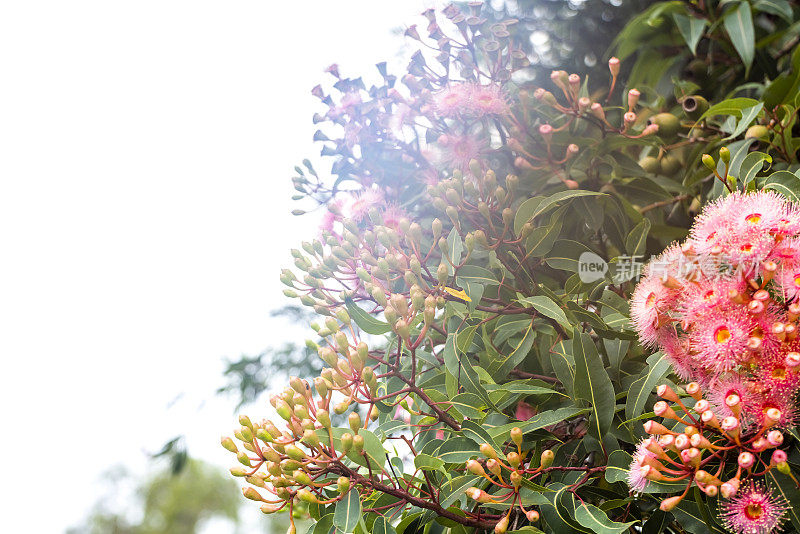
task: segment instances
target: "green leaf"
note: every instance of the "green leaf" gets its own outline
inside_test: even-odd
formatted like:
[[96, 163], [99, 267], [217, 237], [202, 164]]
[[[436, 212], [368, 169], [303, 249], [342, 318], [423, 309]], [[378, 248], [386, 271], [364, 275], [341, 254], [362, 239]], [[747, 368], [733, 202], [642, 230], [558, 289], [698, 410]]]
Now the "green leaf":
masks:
[[361, 505], [359, 493], [356, 488], [352, 488], [336, 505], [334, 513], [333, 523], [337, 530], [347, 533], [353, 532], [361, 517]]
[[696, 122], [699, 122], [707, 117], [718, 115], [730, 115], [739, 118], [742, 116], [742, 109], [752, 108], [760, 103], [756, 100], [751, 98], [741, 97], [724, 100], [710, 107], [703, 114]]
[[592, 408], [592, 420], [590, 424], [590, 433], [600, 441], [609, 430], [614, 416], [616, 402], [613, 385], [604, 367], [603, 362], [591, 337], [585, 333], [581, 333], [573, 338], [573, 356], [575, 360], [576, 372], [574, 386], [574, 393], [576, 397], [588, 401]]
[[500, 380], [506, 377], [528, 354], [535, 340], [535, 333], [532, 327], [533, 325], [532, 321], [528, 321], [526, 329], [522, 331], [522, 336], [517, 342], [513, 343], [511, 351], [506, 355], [500, 354], [499, 358], [491, 362], [488, 371], [496, 380]]
[[743, 109], [741, 113], [742, 115], [736, 127], [730, 135], [725, 139], [727, 140], [735, 138], [742, 134], [750, 125], [755, 118], [756, 118], [763, 108], [763, 103], [759, 102], [757, 105]]
[[754, 180], [757, 174], [762, 170], [764, 162], [771, 163], [773, 158], [768, 154], [761, 152], [752, 152], [745, 157], [741, 164], [738, 179], [744, 189], [746, 190], [749, 183]]
[[439, 458], [427, 454], [421, 453], [414, 457], [414, 464], [417, 469], [433, 471], [443, 470], [445, 462]]
[[522, 298], [518, 300], [521, 304], [533, 307], [536, 311], [545, 316], [556, 321], [560, 325], [568, 332], [572, 330], [572, 326], [565, 314], [560, 306], [550, 298], [546, 296], [532, 296]]
[[523, 225], [528, 222], [564, 201], [580, 197], [605, 195], [596, 191], [575, 190], [566, 190], [554, 194], [548, 197], [534, 197], [523, 202], [517, 210], [514, 223], [515, 234], [518, 235]]
[[680, 33], [693, 55], [696, 55], [696, 48], [699, 41], [703, 35], [707, 22], [706, 20], [675, 13], [673, 18]]
[[476, 283], [484, 285], [498, 285], [499, 281], [495, 275], [490, 270], [474, 265], [466, 265], [459, 269], [457, 277], [457, 283], [462, 286], [466, 283]]
[[776, 191], [795, 203], [800, 202], [800, 178], [796, 175], [788, 171], [782, 170], [771, 174], [766, 180], [763, 189]]
[[574, 388], [575, 370], [574, 359], [572, 355], [572, 340], [565, 340], [556, 344], [550, 351], [550, 361], [557, 377], [564, 387], [566, 392], [570, 397], [574, 397]]
[[594, 532], [598, 534], [619, 534], [628, 530], [629, 527], [638, 521], [633, 521], [626, 523], [621, 523], [610, 520], [604, 511], [593, 505], [584, 503], [575, 510], [575, 519], [583, 526], [589, 528]]
[[657, 357], [648, 359], [648, 366], [640, 378], [635, 381], [629, 389], [626, 404], [625, 413], [628, 420], [635, 418], [642, 414], [647, 401], [652, 391], [671, 369], [669, 361], [663, 353], [657, 353]]
[[649, 219], [645, 218], [633, 228], [626, 238], [626, 251], [630, 257], [641, 256], [644, 254], [646, 247], [646, 241], [651, 225]]
[[723, 18], [723, 24], [727, 33], [730, 38], [733, 45], [745, 65], [746, 72], [745, 77], [747, 77], [755, 55], [755, 34], [753, 25], [751, 8], [749, 2], [745, 1], [741, 1], [731, 10], [726, 13]]
[[471, 475], [463, 475], [451, 479], [442, 485], [439, 491], [440, 504], [443, 508], [447, 508], [454, 504], [458, 500], [466, 500], [465, 490], [475, 485], [478, 481], [480, 477]]
[[372, 534], [397, 534], [394, 528], [384, 516], [378, 516], [373, 524], [372, 529]]
[[333, 525], [334, 513], [327, 514], [318, 520], [314, 526], [313, 524], [313, 534], [330, 534], [330, 531], [334, 528]]
[[792, 8], [788, 1], [784, 0], [757, 0], [753, 5], [754, 9], [757, 11], [769, 13], [780, 17], [788, 23], [793, 23], [793, 13]]
[[448, 236], [447, 240], [449, 248], [449, 256], [453, 264], [447, 264], [451, 277], [454, 273], [454, 269], [453, 265], [457, 265], [461, 263], [461, 257], [463, 250], [463, 243], [457, 229], [454, 227]]
[[506, 383], [487, 385], [486, 388], [488, 392], [497, 391], [502, 391], [514, 394], [530, 395], [555, 394], [563, 395], [563, 394], [552, 389], [537, 385], [530, 384], [528, 380], [518, 380]]
[[480, 419], [486, 415], [483, 411], [486, 407], [486, 404], [481, 397], [473, 393], [464, 392], [456, 395], [449, 401], [448, 401], [460, 414], [469, 419]]
[[[794, 505], [800, 502], [800, 492], [792, 479], [787, 476], [780, 473], [774, 469], [767, 472], [767, 477], [773, 484], [774, 491], [784, 497], [786, 501]], [[792, 524], [795, 528], [795, 530], [800, 531], [800, 510], [790, 506], [788, 512]]]
[[466, 391], [477, 395], [487, 403], [487, 406], [494, 407], [494, 404], [481, 384], [478, 375], [471, 362], [468, 355], [464, 354], [457, 346], [456, 341], [457, 337], [457, 333], [450, 333], [445, 344], [443, 359], [448, 373], [459, 381], [465, 387]]
[[379, 320], [365, 311], [355, 304], [353, 300], [348, 298], [344, 300], [346, 308], [351, 318], [361, 330], [369, 334], [376, 335], [384, 334], [391, 331], [391, 326], [387, 323]]
[[[586, 412], [588, 410], [572, 406], [541, 412], [530, 419], [520, 424], [512, 424], [507, 430], [503, 429], [500, 434], [510, 431], [514, 426], [518, 426], [524, 433], [530, 432], [541, 429], [571, 418]], [[496, 429], [505, 427], [497, 427], [489, 433], [495, 435]]]

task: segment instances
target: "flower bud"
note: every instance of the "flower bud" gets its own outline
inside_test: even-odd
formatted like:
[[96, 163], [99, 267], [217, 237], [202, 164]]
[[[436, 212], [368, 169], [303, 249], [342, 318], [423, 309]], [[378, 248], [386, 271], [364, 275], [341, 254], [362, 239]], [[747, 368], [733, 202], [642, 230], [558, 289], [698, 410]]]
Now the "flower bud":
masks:
[[250, 459], [244, 451], [242, 451], [237, 454], [237, 460], [242, 464], [247, 467], [252, 467]]
[[494, 534], [506, 534], [509, 524], [509, 520], [510, 514], [507, 514], [501, 518], [496, 524], [494, 530]]
[[674, 435], [675, 433], [667, 428], [663, 425], [652, 420], [648, 420], [643, 426], [646, 433], [653, 435]]
[[536, 522], [540, 519], [540, 514], [535, 510], [529, 510], [526, 512], [526, 516], [529, 522]]
[[616, 78], [619, 74], [620, 70], [620, 61], [617, 57], [613, 57], [609, 59], [608, 64], [612, 77]]
[[784, 437], [782, 433], [778, 430], [772, 430], [767, 434], [766, 439], [769, 444], [774, 447], [780, 446], [784, 442]]
[[302, 441], [306, 446], [310, 447], [314, 447], [318, 446], [320, 442], [319, 438], [314, 430], [309, 429], [304, 431]]
[[554, 453], [551, 449], [547, 449], [542, 452], [540, 462], [540, 468], [547, 468], [551, 466], [554, 460]]
[[723, 498], [729, 499], [735, 495], [738, 490], [738, 483], [736, 486], [729, 481], [724, 483], [720, 486], [719, 491]]
[[703, 154], [701, 158], [702, 163], [710, 170], [712, 171], [712, 172], [716, 170], [716, 163], [711, 155], [707, 154]]
[[304, 488], [297, 491], [296, 497], [301, 501], [310, 503], [315, 504], [319, 502], [318, 498], [309, 490]]
[[471, 499], [476, 501], [480, 503], [487, 503], [491, 501], [490, 496], [486, 492], [475, 487], [469, 487], [465, 492], [467, 496]]
[[249, 472], [242, 468], [237, 466], [229, 469], [230, 474], [235, 477], [245, 477], [247, 474]]
[[715, 485], [708, 485], [702, 490], [710, 497], [716, 497], [719, 491], [718, 487]]
[[342, 452], [346, 453], [349, 452], [353, 445], [353, 435], [349, 433], [344, 433], [341, 437], [341, 442]]
[[492, 446], [486, 443], [480, 445], [480, 451], [485, 457], [493, 459], [497, 459], [498, 455]]
[[510, 432], [511, 438], [513, 442], [518, 446], [516, 447], [521, 447], [523, 436], [521, 429], [518, 427], [514, 427]]
[[486, 466], [491, 473], [498, 477], [502, 476], [501, 475], [502, 469], [500, 464], [498, 460], [494, 459], [490, 459], [486, 461]]
[[354, 435], [353, 438], [353, 448], [356, 453], [360, 453], [364, 450], [365, 441], [363, 435]]
[[471, 459], [466, 462], [466, 466], [467, 470], [476, 475], [481, 476], [485, 476], [486, 474], [484, 469], [482, 465], [478, 461]]
[[727, 165], [730, 161], [730, 150], [726, 147], [721, 147], [719, 151], [719, 155], [721, 160]]
[[255, 501], [262, 501], [264, 500], [258, 491], [251, 487], [242, 488], [243, 494], [245, 498]]
[[749, 452], [745, 451], [740, 453], [738, 457], [738, 465], [743, 469], [750, 469], [754, 464], [756, 459], [754, 455]]
[[235, 454], [238, 453], [238, 448], [234, 442], [231, 438], [226, 436], [221, 438], [221, 445], [227, 450]]
[[779, 409], [775, 408], [770, 408], [764, 412], [764, 427], [770, 427], [775, 425], [779, 423], [782, 417], [782, 413]]
[[788, 457], [785, 451], [778, 449], [773, 452], [771, 457], [770, 464], [771, 466], [775, 466], [779, 464], [787, 462]]
[[679, 399], [678, 395], [676, 394], [668, 384], [662, 384], [658, 386], [657, 391], [658, 396], [668, 401], [673, 402], [677, 402]]
[[685, 389], [688, 394], [697, 401], [701, 400], [702, 391], [700, 385], [696, 382], [691, 382], [685, 386]]

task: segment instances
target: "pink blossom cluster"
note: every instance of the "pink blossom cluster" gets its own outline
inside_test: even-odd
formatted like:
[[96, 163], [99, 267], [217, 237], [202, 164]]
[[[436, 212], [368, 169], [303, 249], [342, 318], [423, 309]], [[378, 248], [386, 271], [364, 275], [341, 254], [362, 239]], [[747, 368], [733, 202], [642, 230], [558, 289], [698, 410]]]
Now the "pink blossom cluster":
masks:
[[685, 243], [671, 246], [649, 264], [646, 275], [636, 289], [631, 302], [631, 316], [643, 344], [663, 350], [681, 378], [698, 382], [706, 392], [711, 408], [720, 418], [736, 415], [745, 430], [764, 426], [768, 410], [777, 409], [780, 413], [779, 427], [790, 427], [797, 419], [794, 398], [800, 384], [800, 341], [798, 333], [800, 273], [800, 208], [771, 191], [748, 194], [733, 193], [708, 205], [697, 218]]
[[497, 116], [506, 114], [509, 110], [507, 97], [502, 87], [496, 84], [483, 85], [475, 83], [464, 82], [453, 84], [436, 94], [434, 98], [435, 110], [440, 117], [449, 118], [483, 117], [493, 115]]

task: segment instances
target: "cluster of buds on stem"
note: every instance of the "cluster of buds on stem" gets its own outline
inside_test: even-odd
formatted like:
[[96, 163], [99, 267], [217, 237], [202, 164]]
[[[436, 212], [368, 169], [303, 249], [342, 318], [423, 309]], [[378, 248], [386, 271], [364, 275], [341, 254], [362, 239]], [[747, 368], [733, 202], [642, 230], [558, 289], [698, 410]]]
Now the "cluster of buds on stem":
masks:
[[472, 474], [480, 477], [492, 488], [488, 491], [473, 486], [465, 490], [468, 497], [479, 504], [508, 504], [509, 510], [499, 518], [494, 530], [495, 534], [504, 534], [507, 530], [512, 515], [517, 509], [532, 523], [539, 520], [539, 512], [531, 507], [526, 509], [520, 489], [524, 480], [531, 480], [544, 474], [553, 463], [554, 453], [549, 449], [542, 452], [537, 466], [527, 451], [523, 451], [523, 433], [519, 427], [515, 427], [510, 430], [511, 450], [504, 455], [499, 454], [491, 444], [483, 443], [480, 448], [483, 458], [479, 460], [471, 459], [466, 462], [466, 470]]

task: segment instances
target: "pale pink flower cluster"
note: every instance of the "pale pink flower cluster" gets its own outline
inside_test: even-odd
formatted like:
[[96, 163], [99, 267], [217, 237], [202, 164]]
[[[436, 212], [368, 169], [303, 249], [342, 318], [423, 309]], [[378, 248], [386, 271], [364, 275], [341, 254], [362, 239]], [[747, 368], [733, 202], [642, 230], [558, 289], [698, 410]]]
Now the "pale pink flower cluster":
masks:
[[727, 400], [733, 393], [740, 401], [734, 406], [744, 430], [761, 428], [768, 410], [776, 407], [782, 415], [778, 427], [788, 427], [796, 422], [794, 399], [800, 385], [800, 339], [798, 333], [800, 274], [800, 208], [772, 191], [747, 194], [734, 193], [709, 204], [697, 218], [685, 244], [671, 246], [651, 262], [631, 301], [631, 317], [643, 343], [663, 350], [681, 378], [698, 382], [708, 394], [712, 409], [721, 419], [732, 414]]
[[467, 82], [453, 84], [439, 92], [434, 97], [435, 110], [440, 117], [449, 118], [478, 117], [504, 115], [510, 110], [506, 93], [499, 85], [494, 84], [484, 85]]

